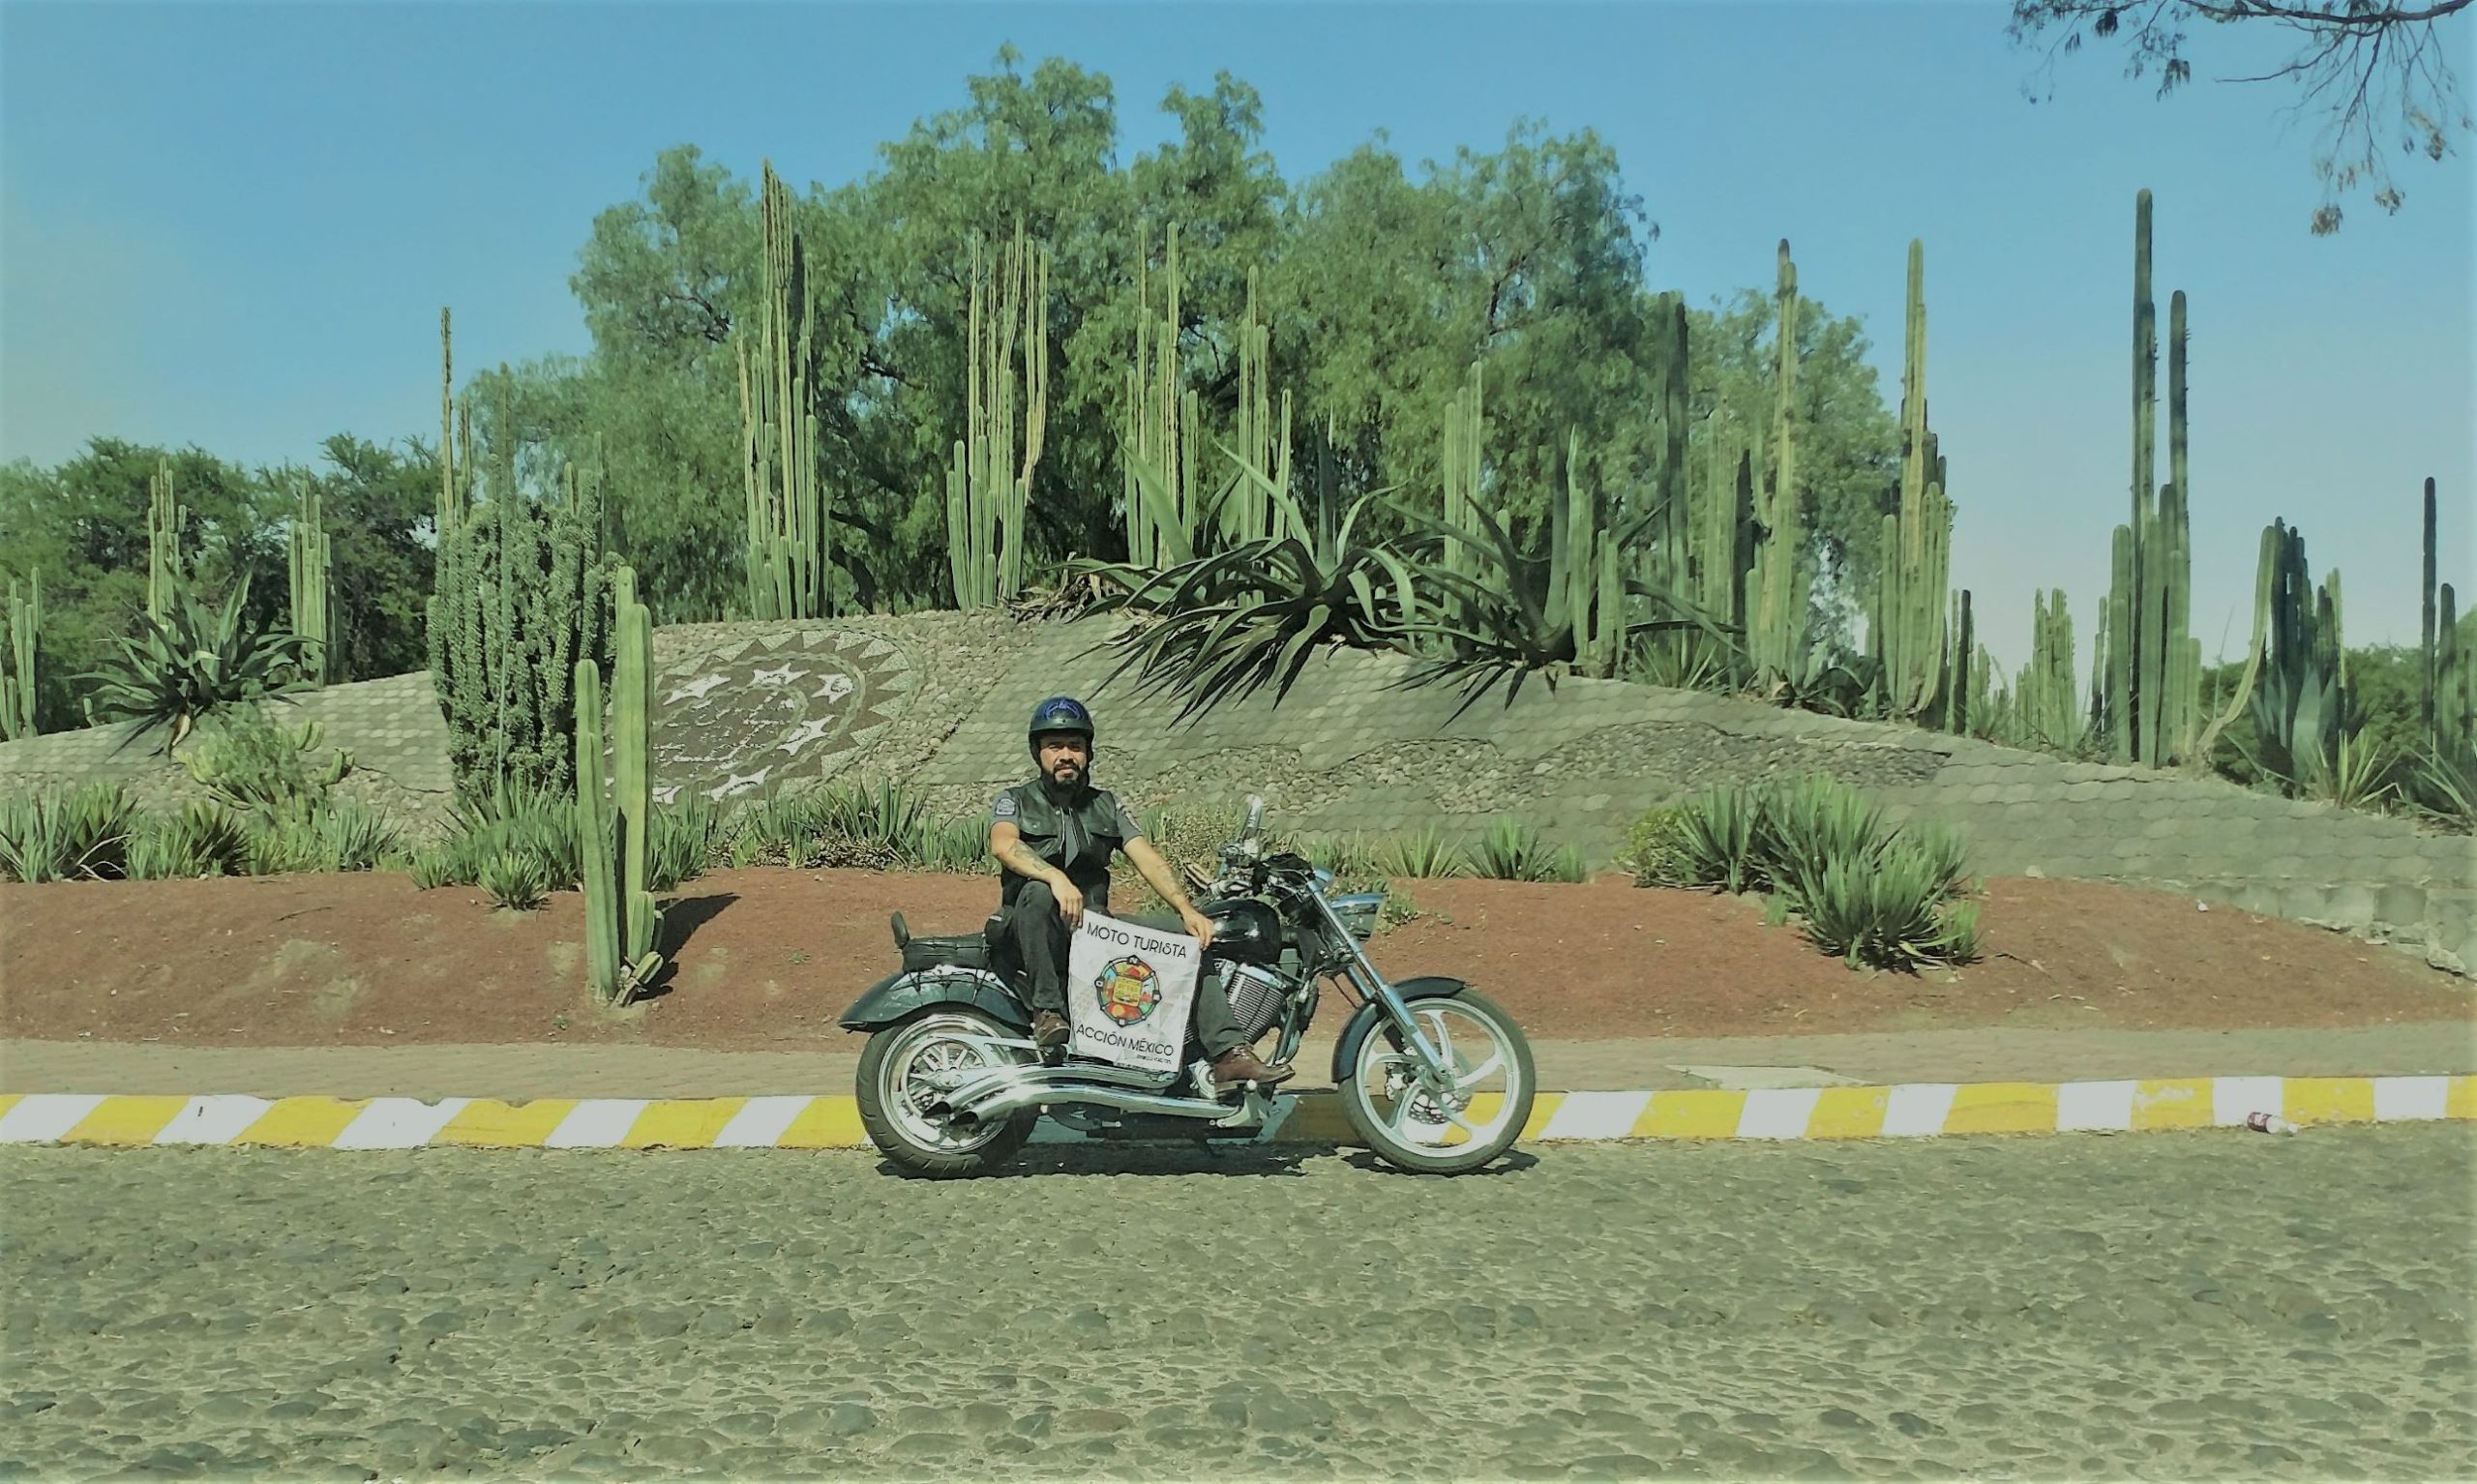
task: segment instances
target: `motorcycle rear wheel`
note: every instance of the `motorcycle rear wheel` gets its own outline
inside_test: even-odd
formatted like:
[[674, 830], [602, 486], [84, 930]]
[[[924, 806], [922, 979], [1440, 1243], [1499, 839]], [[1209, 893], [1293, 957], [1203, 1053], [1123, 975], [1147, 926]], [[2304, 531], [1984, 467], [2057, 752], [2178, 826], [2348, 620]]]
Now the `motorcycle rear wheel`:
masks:
[[955, 1128], [930, 1118], [920, 1107], [937, 1090], [924, 1080], [937, 1073], [1007, 1063], [963, 1036], [1013, 1037], [1021, 1034], [978, 1011], [946, 1004], [926, 1010], [873, 1034], [863, 1048], [858, 1063], [855, 1092], [859, 1117], [870, 1141], [889, 1162], [911, 1173], [936, 1178], [960, 1178], [982, 1174], [1011, 1159], [1029, 1140], [1040, 1114], [1029, 1110], [987, 1124]]
[[1423, 1033], [1456, 1069], [1456, 1091], [1448, 1104], [1410, 1078], [1418, 1062], [1391, 1023], [1381, 1018], [1370, 1020], [1338, 1052], [1344, 1077], [1338, 1089], [1346, 1118], [1374, 1154], [1400, 1169], [1417, 1173], [1458, 1174], [1485, 1168], [1514, 1145], [1530, 1117], [1538, 1085], [1531, 1048], [1513, 1019], [1487, 997], [1466, 989], [1452, 995], [1411, 1000], [1409, 1007]]

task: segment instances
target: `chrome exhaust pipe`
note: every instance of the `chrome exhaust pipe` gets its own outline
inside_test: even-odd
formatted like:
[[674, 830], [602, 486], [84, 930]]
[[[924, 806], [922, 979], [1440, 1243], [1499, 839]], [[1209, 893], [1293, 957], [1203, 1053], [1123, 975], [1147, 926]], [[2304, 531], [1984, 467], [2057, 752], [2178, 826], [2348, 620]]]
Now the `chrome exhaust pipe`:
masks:
[[977, 1071], [930, 1103], [924, 1111], [935, 1113], [967, 1112], [994, 1095], [1021, 1088], [1039, 1090], [1063, 1085], [1086, 1086], [1093, 1083], [1155, 1093], [1172, 1083], [1161, 1075], [1107, 1065], [1053, 1066], [1011, 1064]]
[[1253, 1112], [1246, 1101], [1234, 1105], [1087, 1083], [1047, 1083], [1008, 1087], [956, 1110], [954, 1118], [967, 1122], [999, 1118], [1046, 1104], [1066, 1104], [1235, 1124], [1244, 1119]]

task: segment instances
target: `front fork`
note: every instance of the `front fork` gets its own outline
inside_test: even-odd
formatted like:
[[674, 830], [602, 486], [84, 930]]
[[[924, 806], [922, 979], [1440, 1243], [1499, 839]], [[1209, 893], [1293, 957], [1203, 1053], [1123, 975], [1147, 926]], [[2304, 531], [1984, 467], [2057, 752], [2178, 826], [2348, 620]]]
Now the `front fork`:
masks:
[[1333, 939], [1345, 945], [1350, 958], [1344, 972], [1360, 994], [1381, 1006], [1406, 1045], [1418, 1058], [1424, 1072], [1421, 1080], [1433, 1089], [1451, 1089], [1454, 1070], [1447, 1065], [1441, 1052], [1424, 1036], [1407, 1003], [1378, 972], [1356, 938], [1319, 891], [1311, 893]]

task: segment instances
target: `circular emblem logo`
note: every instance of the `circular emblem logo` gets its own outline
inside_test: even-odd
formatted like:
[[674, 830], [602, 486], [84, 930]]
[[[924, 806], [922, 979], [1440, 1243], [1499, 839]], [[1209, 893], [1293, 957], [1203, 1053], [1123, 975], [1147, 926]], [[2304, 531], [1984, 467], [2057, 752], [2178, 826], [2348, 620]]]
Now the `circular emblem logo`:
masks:
[[1156, 969], [1140, 958], [1129, 955], [1113, 961], [1102, 967], [1094, 982], [1098, 1006], [1111, 1020], [1121, 1024], [1132, 1024], [1147, 1019], [1160, 1001], [1160, 993], [1155, 981]]

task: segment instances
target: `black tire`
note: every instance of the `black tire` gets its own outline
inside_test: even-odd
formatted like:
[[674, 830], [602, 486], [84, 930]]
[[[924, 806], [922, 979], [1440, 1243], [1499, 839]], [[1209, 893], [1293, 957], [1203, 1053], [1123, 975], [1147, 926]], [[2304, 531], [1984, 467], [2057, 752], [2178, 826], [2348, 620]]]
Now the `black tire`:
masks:
[[872, 1034], [859, 1055], [855, 1091], [858, 1112], [865, 1132], [882, 1156], [907, 1172], [933, 1178], [965, 1178], [986, 1173], [1009, 1161], [1030, 1139], [1039, 1115], [1030, 1110], [1011, 1115], [959, 1147], [925, 1141], [889, 1101], [901, 1093], [888, 1083], [905, 1069], [892, 1064], [915, 1048], [936, 1044], [939, 1029], [968, 1029], [974, 1033], [1005, 1037], [1021, 1034], [975, 1008], [950, 1003], [927, 1007]]
[[1370, 1097], [1360, 1058], [1370, 1040], [1380, 1036], [1391, 1051], [1402, 1050], [1401, 1035], [1382, 1014], [1356, 1021], [1337, 1049], [1338, 1091], [1346, 1117], [1363, 1143], [1379, 1158], [1408, 1172], [1459, 1175], [1486, 1167], [1513, 1146], [1530, 1117], [1538, 1086], [1532, 1051], [1518, 1025], [1499, 1005], [1468, 988], [1453, 994], [1412, 999], [1412, 1012], [1448, 1004], [1487, 1024], [1508, 1052], [1511, 1072], [1502, 1126], [1487, 1140], [1431, 1149], [1406, 1143], [1388, 1130]]

